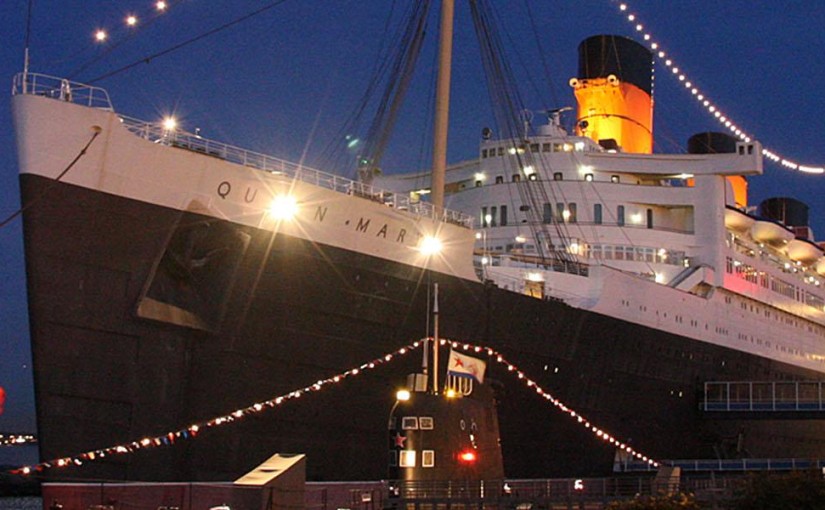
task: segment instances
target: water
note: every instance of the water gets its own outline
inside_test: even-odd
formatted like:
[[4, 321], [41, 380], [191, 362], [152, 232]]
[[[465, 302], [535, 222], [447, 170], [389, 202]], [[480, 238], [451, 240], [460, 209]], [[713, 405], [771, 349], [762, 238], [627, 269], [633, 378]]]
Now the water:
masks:
[[0, 510], [42, 510], [42, 499], [39, 497], [6, 497], [4, 498], [0, 497]]

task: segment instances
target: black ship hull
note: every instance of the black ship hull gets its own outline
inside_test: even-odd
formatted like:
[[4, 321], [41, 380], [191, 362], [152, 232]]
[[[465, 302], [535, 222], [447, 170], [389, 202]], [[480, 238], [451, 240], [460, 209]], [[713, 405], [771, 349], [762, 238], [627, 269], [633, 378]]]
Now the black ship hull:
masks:
[[[440, 283], [441, 336], [495, 348], [543, 387], [598, 426], [653, 458], [782, 457], [825, 458], [825, 424], [820, 420], [709, 416], [698, 409], [705, 380], [782, 380], [819, 379], [815, 372], [574, 308], [560, 302], [536, 299], [485, 285], [286, 236], [23, 174], [24, 229], [41, 459], [45, 461], [162, 434], [303, 387], [410, 343], [427, 334], [428, 285]], [[231, 480], [276, 452], [306, 452], [308, 479], [334, 480], [378, 479], [387, 477], [386, 428], [394, 391], [421, 361], [418, 353], [261, 414], [200, 433], [197, 438], [47, 472], [47, 476], [92, 479], [172, 480]], [[616, 450], [532, 392], [503, 368], [491, 362], [489, 378], [501, 382], [499, 413], [506, 476], [523, 478], [598, 474], [611, 470]]]

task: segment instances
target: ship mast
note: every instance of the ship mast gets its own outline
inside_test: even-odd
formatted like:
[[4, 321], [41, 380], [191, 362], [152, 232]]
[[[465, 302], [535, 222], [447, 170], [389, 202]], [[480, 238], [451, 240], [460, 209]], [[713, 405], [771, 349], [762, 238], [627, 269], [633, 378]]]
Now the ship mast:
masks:
[[446, 168], [450, 89], [454, 7], [454, 0], [442, 0], [440, 25], [438, 70], [435, 109], [433, 157], [431, 185], [432, 201], [436, 214], [440, 217], [444, 207], [444, 188]]

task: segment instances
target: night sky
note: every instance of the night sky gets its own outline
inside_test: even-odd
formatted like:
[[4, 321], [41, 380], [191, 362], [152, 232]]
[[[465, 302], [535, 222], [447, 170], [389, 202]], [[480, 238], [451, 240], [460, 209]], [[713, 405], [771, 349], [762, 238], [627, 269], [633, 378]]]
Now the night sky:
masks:
[[[325, 148], [334, 141], [368, 85], [391, 6], [391, 0], [286, 1], [249, 20], [182, 49], [94, 83], [107, 89], [117, 111], [150, 122], [174, 111], [188, 131], [200, 127], [202, 136], [291, 160], [302, 159], [314, 167]], [[630, 3], [630, 10], [685, 73], [728, 117], [769, 148], [789, 158], [815, 166], [825, 165], [822, 139], [825, 135], [825, 1], [768, 1], [645, 0]], [[206, 1], [192, 0], [171, 1], [168, 12], [150, 21], [153, 2], [142, 0], [35, 0], [30, 35], [31, 71], [88, 82], [270, 4], [261, 0]], [[495, 0], [505, 43], [527, 107], [538, 110], [575, 104], [567, 81], [576, 74], [577, 44], [590, 35], [609, 33], [636, 37], [637, 32], [610, 0], [547, 1]], [[19, 218], [0, 231], [0, 385], [7, 390], [5, 413], [0, 416], [0, 431], [35, 431], [21, 226]], [[450, 162], [475, 157], [481, 127], [494, 126], [467, 4], [458, 0], [449, 155]], [[430, 131], [428, 109], [435, 41], [429, 42], [382, 166], [385, 172], [414, 170], [429, 165], [425, 136]], [[691, 133], [721, 129], [664, 66], [656, 63], [655, 112], [656, 152], [682, 152]], [[804, 175], [766, 164], [765, 176], [750, 180], [751, 203], [773, 196], [794, 196], [811, 205], [811, 224], [825, 240], [821, 193], [825, 186], [825, 175]], [[14, 74], [22, 70], [27, 4], [25, 0], [0, 1], [0, 77], [8, 94]], [[8, 96], [0, 102], [0, 222], [19, 208], [19, 187]], [[95, 44], [92, 34], [100, 27], [110, 30], [109, 41]], [[136, 29], [127, 30], [123, 20], [132, 12], [141, 17]], [[0, 464], [15, 454], [0, 450]], [[435, 34], [436, 20], [432, 18], [428, 31]], [[337, 168], [321, 168], [334, 173], [348, 172]]]

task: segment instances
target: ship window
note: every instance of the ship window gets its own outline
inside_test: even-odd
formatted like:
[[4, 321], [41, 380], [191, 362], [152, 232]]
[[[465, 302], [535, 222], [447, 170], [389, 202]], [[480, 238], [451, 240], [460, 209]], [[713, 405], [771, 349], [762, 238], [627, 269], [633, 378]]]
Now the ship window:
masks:
[[389, 466], [394, 467], [398, 465], [398, 452], [394, 450], [389, 452]]
[[553, 146], [553, 152], [562, 152], [563, 150], [563, 145], [560, 143], [554, 143]]
[[594, 181], [594, 177], [592, 173], [588, 173], [586, 174], [585, 175], [585, 181], [590, 182]]
[[618, 207], [617, 205], [617, 225], [622, 226], [624, 226], [625, 222], [625, 208], [623, 205], [619, 205]]
[[487, 158], [488, 151], [486, 150], [488, 149], [483, 149], [482, 152], [482, 158]]
[[504, 148], [502, 147], [498, 147], [497, 151], [497, 155], [499, 156], [503, 156], [504, 152]]
[[501, 205], [500, 208], [500, 224], [501, 226], [505, 226], [508, 224], [507, 207], [506, 205]]
[[530, 210], [530, 206], [528, 205], [521, 205], [519, 208], [520, 211], [525, 212], [523, 211], [528, 211]]
[[416, 450], [400, 450], [399, 453], [399, 467], [416, 467]]
[[564, 203], [557, 203], [556, 206], [556, 217], [559, 222], [564, 222], [564, 209], [565, 211]]
[[549, 203], [544, 203], [543, 206], [543, 221], [546, 225], [552, 222], [552, 218], [553, 214], [552, 209], [552, 205]]
[[611, 178], [611, 182], [614, 183], [619, 183], [620, 181], [620, 177], [617, 175], [612, 175]]
[[434, 461], [435, 459], [434, 450], [422, 450], [422, 467], [428, 468], [433, 467], [435, 463]]
[[568, 206], [569, 218], [569, 222], [572, 223], [576, 223], [577, 221], [577, 207], [576, 203], [569, 203]]
[[418, 430], [418, 417], [402, 417], [402, 429], [407, 430]]
[[539, 151], [539, 145], [538, 143], [534, 143], [530, 145], [530, 151], [534, 153], [538, 153]]
[[512, 177], [512, 182], [519, 182], [521, 177], [520, 174], [513, 174]]
[[542, 152], [550, 152], [551, 150], [551, 144], [549, 143], [543, 143], [542, 146]]
[[646, 210], [647, 220], [647, 228], [652, 230], [653, 226], [653, 213], [652, 209], [648, 209]]
[[559, 181], [563, 180], [563, 175], [561, 172], [557, 172], [553, 174], [553, 177], [555, 181]]
[[503, 176], [499, 175], [500, 176], [496, 176], [495, 182], [497, 183], [495, 184], [502, 184], [503, 182]]
[[594, 204], [594, 223], [597, 224], [602, 224], [602, 205], [597, 203], [598, 204]]
[[481, 219], [482, 227], [488, 227], [488, 218], [487, 207], [482, 207], [481, 212]]
[[476, 180], [475, 183], [475, 187], [481, 187], [482, 185], [482, 181], [480, 180]]
[[532, 173], [528, 176], [528, 180], [531, 181], [536, 181], [537, 179], [537, 175], [536, 173]]
[[423, 430], [432, 430], [434, 427], [434, 421], [432, 417], [420, 417], [419, 420], [420, 429]]
[[490, 206], [490, 215], [491, 217], [490, 226], [493, 227], [497, 226], [497, 208], [496, 206], [492, 206], [491, 208]]

